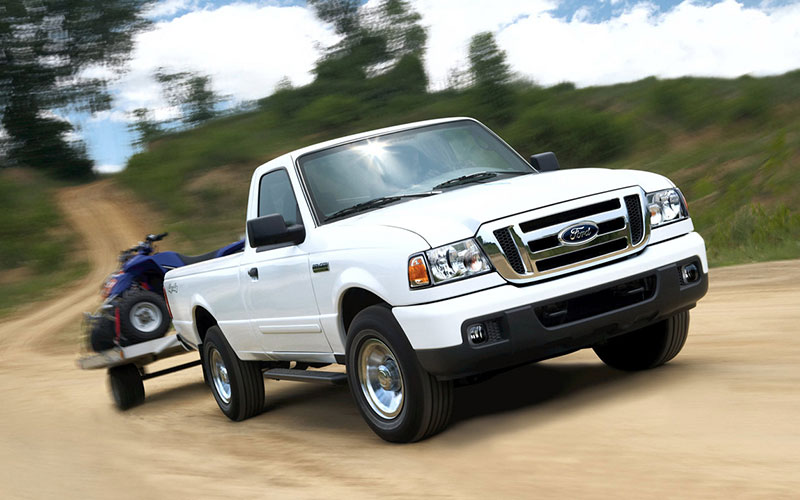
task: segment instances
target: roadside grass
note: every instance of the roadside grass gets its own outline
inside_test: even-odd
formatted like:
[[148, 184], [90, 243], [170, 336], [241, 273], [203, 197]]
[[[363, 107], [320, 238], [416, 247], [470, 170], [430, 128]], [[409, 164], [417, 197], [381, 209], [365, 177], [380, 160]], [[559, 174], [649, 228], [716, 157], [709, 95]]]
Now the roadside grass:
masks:
[[215, 120], [201, 127], [163, 137], [132, 158], [118, 179], [171, 220], [166, 229], [182, 235], [178, 250], [201, 252], [237, 239], [243, 232], [248, 187], [254, 167], [293, 149], [338, 136], [411, 121], [449, 116], [472, 116], [488, 124], [523, 155], [554, 150], [565, 168], [596, 167], [641, 169], [667, 175], [685, 192], [696, 228], [706, 239], [711, 265], [800, 257], [800, 212], [795, 202], [800, 194], [800, 70], [776, 77], [724, 79], [708, 78], [646, 79], [631, 83], [578, 89], [567, 83], [545, 88], [526, 83], [513, 84], [513, 101], [508, 109], [498, 110], [485, 105], [472, 90], [355, 99], [343, 91], [321, 97], [308, 87], [283, 91], [262, 100], [258, 110]]
[[78, 244], [77, 237], [61, 216], [55, 201], [55, 190], [61, 185], [34, 172], [20, 169], [2, 169], [0, 173], [0, 213], [4, 214], [0, 229], [0, 317], [6, 316], [22, 305], [49, 296], [57, 289], [85, 274], [89, 268], [88, 262], [76, 254]]

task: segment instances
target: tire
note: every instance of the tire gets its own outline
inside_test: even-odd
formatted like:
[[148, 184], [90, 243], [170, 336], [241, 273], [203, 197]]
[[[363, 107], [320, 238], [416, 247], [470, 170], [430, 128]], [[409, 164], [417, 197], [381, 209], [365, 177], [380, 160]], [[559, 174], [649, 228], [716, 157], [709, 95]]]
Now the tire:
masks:
[[111, 349], [115, 347], [115, 326], [113, 321], [103, 316], [93, 321], [91, 325], [90, 334], [90, 345], [93, 351], [100, 352]]
[[[419, 363], [415, 353], [400, 326], [387, 306], [377, 305], [366, 308], [356, 315], [348, 331], [346, 350], [348, 383], [356, 405], [365, 421], [378, 436], [387, 441], [403, 443], [419, 441], [442, 431], [450, 421], [453, 404], [453, 381], [440, 381], [425, 371]], [[384, 396], [383, 403], [378, 395]]]
[[218, 405], [224, 414], [233, 421], [241, 421], [256, 415], [263, 410], [265, 398], [264, 389], [264, 377], [259, 363], [240, 360], [227, 342], [218, 326], [209, 328], [202, 346], [203, 352], [203, 366], [209, 377], [211, 390]]
[[131, 343], [137, 343], [152, 340], [164, 336], [170, 325], [170, 319], [163, 296], [154, 292], [138, 289], [133, 289], [123, 292], [119, 305], [121, 335]]
[[664, 364], [674, 358], [681, 350], [684, 345], [688, 335], [689, 323], [689, 312], [685, 311], [676, 314], [667, 319], [646, 327], [611, 339], [606, 344], [594, 346], [594, 351], [605, 364], [616, 369], [627, 371], [636, 371], [654, 368]]
[[123, 365], [114, 367], [108, 369], [109, 382], [113, 398], [116, 405], [119, 409], [123, 411], [143, 403], [145, 396], [143, 381], [138, 368], [132, 364]]

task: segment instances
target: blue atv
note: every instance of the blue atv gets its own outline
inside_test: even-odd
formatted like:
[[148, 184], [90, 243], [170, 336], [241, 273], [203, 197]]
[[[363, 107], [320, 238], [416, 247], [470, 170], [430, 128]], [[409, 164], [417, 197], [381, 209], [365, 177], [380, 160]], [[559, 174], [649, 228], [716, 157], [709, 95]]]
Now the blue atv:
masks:
[[151, 234], [135, 246], [121, 252], [119, 259], [119, 268], [106, 279], [101, 292], [105, 300], [95, 315], [86, 314], [86, 322], [91, 348], [98, 352], [118, 346], [130, 345], [162, 337], [170, 327], [170, 317], [164, 296], [163, 284], [164, 276], [168, 270], [240, 252], [244, 247], [244, 240], [237, 241], [217, 250], [199, 256], [186, 256], [173, 251], [156, 252], [153, 244], [163, 239], [168, 233]]

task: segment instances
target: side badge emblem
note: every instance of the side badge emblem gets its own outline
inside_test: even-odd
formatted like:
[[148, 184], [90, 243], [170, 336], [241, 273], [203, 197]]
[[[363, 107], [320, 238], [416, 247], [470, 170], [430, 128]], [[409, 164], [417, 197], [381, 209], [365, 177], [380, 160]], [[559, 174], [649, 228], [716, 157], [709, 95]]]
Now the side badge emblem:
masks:
[[312, 271], [315, 273], [325, 272], [329, 271], [329, 264], [328, 262], [324, 262], [322, 263], [317, 263], [312, 265]]

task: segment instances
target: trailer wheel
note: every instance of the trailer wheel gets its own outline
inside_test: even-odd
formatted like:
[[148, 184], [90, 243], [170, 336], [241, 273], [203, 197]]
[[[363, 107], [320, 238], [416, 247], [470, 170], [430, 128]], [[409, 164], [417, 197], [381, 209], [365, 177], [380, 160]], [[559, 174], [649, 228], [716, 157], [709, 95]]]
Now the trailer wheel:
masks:
[[375, 433], [384, 440], [392, 442], [413, 442], [427, 438], [443, 430], [449, 423], [453, 405], [453, 381], [440, 381], [425, 371], [418, 361], [414, 351], [389, 308], [381, 305], [367, 307], [356, 316], [349, 327], [347, 341], [347, 376], [351, 393], [362, 416]]
[[143, 381], [138, 368], [132, 364], [123, 365], [109, 368], [108, 372], [110, 387], [116, 406], [123, 411], [143, 403], [145, 396]]
[[263, 410], [265, 398], [264, 378], [260, 363], [240, 360], [226, 340], [218, 326], [209, 328], [202, 346], [203, 350], [203, 365], [209, 376], [211, 389], [219, 407], [228, 418], [235, 421], [241, 421], [256, 415]]

